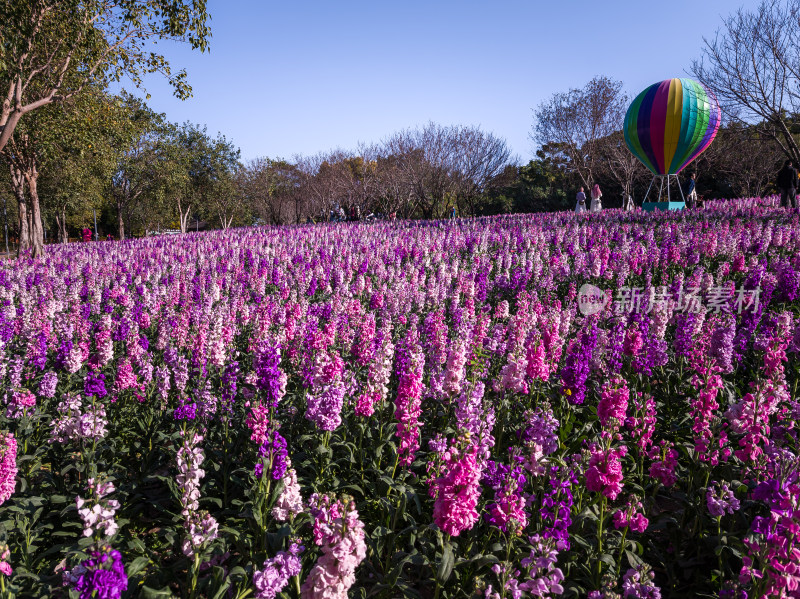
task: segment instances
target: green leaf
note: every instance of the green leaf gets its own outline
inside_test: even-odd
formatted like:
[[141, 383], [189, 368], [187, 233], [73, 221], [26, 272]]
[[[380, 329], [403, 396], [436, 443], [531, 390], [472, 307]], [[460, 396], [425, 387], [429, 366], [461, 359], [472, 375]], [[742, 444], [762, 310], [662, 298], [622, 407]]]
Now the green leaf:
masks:
[[135, 576], [145, 568], [150, 562], [150, 558], [146, 557], [136, 557], [126, 568], [126, 572], [129, 577]]
[[454, 564], [454, 556], [451, 543], [446, 541], [444, 543], [442, 557], [436, 576], [436, 580], [441, 584], [446, 583], [452, 572]]
[[140, 594], [141, 599], [149, 599], [170, 598], [174, 596], [168, 588], [156, 590], [145, 585], [141, 587]]
[[608, 565], [613, 568], [616, 568], [616, 561], [613, 555], [605, 553], [600, 556], [600, 561]]
[[625, 554], [629, 564], [631, 568], [635, 568], [640, 565], [644, 563], [640, 557], [634, 553], [626, 549]]

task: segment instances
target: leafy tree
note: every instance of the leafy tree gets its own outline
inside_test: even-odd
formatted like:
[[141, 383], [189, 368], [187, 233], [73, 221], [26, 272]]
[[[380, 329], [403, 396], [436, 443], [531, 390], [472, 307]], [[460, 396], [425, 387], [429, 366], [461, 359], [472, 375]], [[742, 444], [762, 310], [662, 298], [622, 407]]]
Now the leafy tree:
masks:
[[302, 212], [298, 213], [299, 202], [302, 195], [300, 189], [302, 174], [297, 166], [284, 160], [274, 160], [267, 158], [260, 158], [250, 162], [238, 171], [235, 178], [237, 192], [243, 203], [264, 223], [278, 225], [302, 220]]
[[169, 129], [163, 114], [154, 113], [142, 100], [124, 93], [117, 104], [121, 126], [115, 129], [111, 141], [117, 157], [116, 167], [110, 181], [110, 187], [116, 210], [118, 235], [120, 240], [125, 239], [126, 233], [126, 220], [130, 224], [136, 204], [144, 202], [154, 204], [158, 195], [154, 187], [158, 185], [159, 149], [164, 138], [169, 135]]
[[480, 211], [483, 214], [494, 214], [512, 212], [536, 212], [558, 210], [570, 207], [567, 190], [571, 185], [571, 178], [560, 164], [550, 156], [546, 150], [542, 149], [537, 152], [537, 158], [520, 167], [509, 167], [500, 179], [496, 181]]
[[168, 79], [178, 97], [185, 98], [192, 94], [184, 70], [174, 73], [164, 56], [153, 51], [152, 44], [160, 39], [186, 42], [193, 48], [206, 51], [210, 34], [205, 0], [148, 0], [144, 2], [129, 0], [7, 0], [0, 5], [0, 90], [4, 93], [0, 113], [0, 151], [8, 143], [22, 116], [48, 105], [65, 101], [93, 86], [104, 88], [107, 83], [129, 78], [139, 87], [145, 74], [159, 72]]
[[[18, 126], [3, 151], [3, 156], [11, 171], [12, 185], [19, 209], [20, 251], [30, 249], [35, 258], [43, 253], [43, 236], [42, 209], [49, 208], [59, 219], [58, 227], [63, 241], [66, 235], [65, 217], [68, 210], [80, 208], [88, 211], [102, 201], [102, 183], [107, 177], [112, 164], [107, 143], [108, 129], [112, 121], [108, 96], [95, 89], [63, 105], [51, 105], [38, 111]], [[45, 204], [40, 199], [40, 184], [45, 192]], [[41, 175], [49, 171], [53, 174], [50, 181]]]
[[120, 131], [128, 130], [131, 126], [129, 116], [123, 109], [123, 99], [93, 90], [61, 105], [48, 107], [45, 111], [56, 113], [57, 119], [46, 132], [49, 137], [56, 136], [47, 162], [42, 170], [41, 193], [45, 209], [55, 220], [60, 242], [67, 242], [69, 226], [81, 228], [91, 222], [93, 209], [100, 210], [107, 200], [109, 183], [119, 160], [117, 147], [114, 142], [120, 135]]
[[170, 136], [163, 140], [160, 150], [161, 158], [158, 169], [163, 194], [172, 201], [173, 207], [177, 209], [177, 214], [181, 232], [186, 233], [189, 216], [194, 212], [208, 211], [213, 209], [211, 203], [216, 194], [223, 192], [225, 187], [230, 185], [234, 173], [238, 167], [240, 152], [232, 143], [219, 133], [215, 139], [210, 137], [205, 127], [186, 123], [178, 127], [174, 127]]
[[245, 197], [239, 193], [239, 188], [237, 183], [238, 173], [242, 170], [240, 165], [235, 165], [235, 171], [227, 172], [215, 182], [213, 193], [205, 199], [201, 213], [207, 218], [217, 220], [224, 231], [234, 225], [249, 224], [253, 221], [250, 217], [251, 211]]

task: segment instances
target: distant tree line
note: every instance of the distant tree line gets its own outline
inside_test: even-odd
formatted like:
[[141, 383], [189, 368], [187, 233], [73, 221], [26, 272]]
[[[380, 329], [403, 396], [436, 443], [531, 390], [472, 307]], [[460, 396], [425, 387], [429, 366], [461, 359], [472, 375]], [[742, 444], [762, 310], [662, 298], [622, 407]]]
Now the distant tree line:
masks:
[[[204, 0], [154, 0], [129, 11], [130, 3], [118, 0], [95, 3], [55, 0], [10, 0], [0, 7], [0, 89], [5, 94], [0, 112], [0, 186], [11, 234], [22, 249], [40, 255], [45, 239], [64, 243], [97, 218], [99, 230], [121, 239], [166, 229], [221, 228], [258, 224], [283, 224], [372, 215], [423, 218], [571, 209], [578, 186], [601, 185], [606, 207], [619, 206], [625, 194], [640, 201], [652, 177], [626, 148], [620, 128], [630, 99], [621, 82], [600, 75], [581, 87], [554, 94], [535, 109], [531, 134], [536, 157], [521, 166], [504, 140], [477, 127], [429, 124], [400, 131], [379, 142], [289, 159], [264, 157], [244, 162], [232, 140], [193, 123], [173, 124], [135, 95], [109, 93], [109, 84], [126, 78], [139, 85], [146, 73], [162, 73], [180, 98], [191, 94], [184, 72], [173, 72], [164, 57], [145, 49], [145, 43], [164, 39], [184, 41], [203, 52], [210, 37]], [[715, 142], [687, 171], [697, 172], [699, 193], [708, 197], [758, 196], [772, 191], [775, 172], [786, 157], [800, 163], [800, 0], [766, 0], [753, 11], [741, 10], [726, 19], [714, 38], [706, 40], [701, 59], [692, 65], [691, 74], [709, 87], [723, 105], [724, 123]]]
[[[24, 248], [42, 227], [42, 237], [64, 242], [85, 227], [92, 228], [95, 214], [103, 234], [110, 233], [119, 239], [172, 228], [184, 232], [195, 227], [220, 228], [257, 224], [283, 224], [324, 220], [354, 215], [408, 218], [440, 218], [452, 214], [479, 214], [490, 190], [505, 182], [503, 176], [514, 160], [504, 140], [475, 127], [444, 126], [433, 123], [396, 133], [380, 143], [362, 146], [353, 151], [336, 150], [290, 160], [263, 158], [242, 162], [234, 143], [220, 134], [213, 136], [203, 127], [191, 123], [175, 124], [149, 109], [143, 100], [127, 94], [113, 96], [97, 89], [72, 100], [38, 110], [19, 123], [2, 155], [8, 168], [0, 174], [5, 181], [7, 210], [19, 217], [9, 224]], [[31, 207], [38, 211], [40, 226]]]

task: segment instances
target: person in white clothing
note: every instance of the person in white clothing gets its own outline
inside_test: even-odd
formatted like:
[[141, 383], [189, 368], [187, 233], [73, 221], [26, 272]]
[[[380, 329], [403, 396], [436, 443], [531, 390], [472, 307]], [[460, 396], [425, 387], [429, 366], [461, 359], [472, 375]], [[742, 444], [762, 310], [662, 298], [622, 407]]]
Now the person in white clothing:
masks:
[[584, 188], [581, 186], [579, 191], [576, 195], [576, 202], [575, 213], [582, 213], [587, 211], [586, 204], [586, 196], [584, 192]]
[[591, 191], [591, 199], [590, 212], [596, 212], [602, 210], [602, 206], [601, 201], [602, 193], [600, 189], [598, 184], [595, 184]]

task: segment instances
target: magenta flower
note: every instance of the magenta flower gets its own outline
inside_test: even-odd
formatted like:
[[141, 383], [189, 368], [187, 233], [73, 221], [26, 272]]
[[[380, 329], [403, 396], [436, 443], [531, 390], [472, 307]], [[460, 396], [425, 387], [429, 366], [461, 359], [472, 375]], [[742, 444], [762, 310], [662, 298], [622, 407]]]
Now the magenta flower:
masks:
[[251, 411], [246, 420], [246, 424], [251, 431], [250, 439], [260, 445], [267, 443], [267, 437], [269, 429], [269, 408], [259, 403], [252, 407]]
[[16, 485], [16, 478], [18, 470], [16, 465], [17, 449], [17, 445], [15, 437], [10, 432], [0, 433], [0, 505], [9, 499], [14, 492]]
[[[452, 447], [445, 454], [442, 474], [433, 482], [432, 491], [435, 495], [433, 518], [438, 527], [450, 536], [458, 536], [461, 532], [471, 529], [478, 520], [477, 506], [481, 491], [480, 482], [482, 472], [477, 460], [477, 446], [471, 445], [462, 450]], [[517, 516], [517, 510], [512, 506], [507, 506], [510, 512]]]
[[604, 450], [597, 448], [592, 449], [587, 469], [585, 473], [587, 490], [601, 493], [610, 499], [615, 499], [621, 491], [623, 486], [623, 476], [621, 458], [627, 454], [627, 449], [625, 446]]
[[641, 501], [632, 495], [625, 506], [614, 513], [613, 518], [613, 524], [616, 529], [628, 527], [635, 532], [642, 533], [648, 528], [649, 521], [642, 512], [643, 507]]
[[421, 403], [423, 388], [422, 382], [424, 363], [424, 357], [419, 349], [411, 349], [405, 356], [398, 372], [398, 388], [395, 403], [395, 416], [398, 422], [397, 428], [399, 462], [402, 465], [410, 465], [413, 461], [415, 453], [419, 448], [419, 418], [421, 414]]
[[597, 409], [597, 415], [601, 425], [605, 428], [611, 428], [615, 430], [625, 421], [628, 406], [629, 396], [629, 391], [625, 380], [620, 377], [615, 377], [603, 385], [600, 398]]
[[675, 471], [678, 464], [678, 452], [673, 447], [672, 442], [662, 441], [659, 446], [654, 446], [649, 453], [649, 457], [654, 460], [649, 469], [650, 476], [656, 479], [665, 487], [672, 487], [678, 478]]

